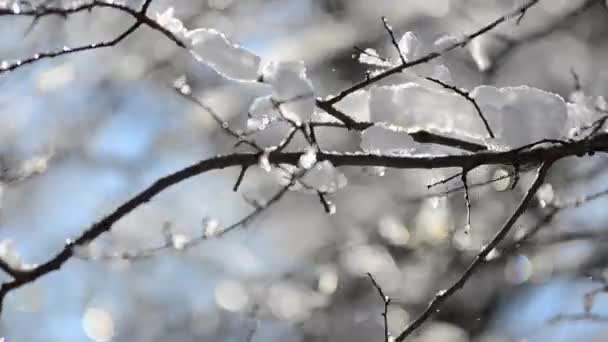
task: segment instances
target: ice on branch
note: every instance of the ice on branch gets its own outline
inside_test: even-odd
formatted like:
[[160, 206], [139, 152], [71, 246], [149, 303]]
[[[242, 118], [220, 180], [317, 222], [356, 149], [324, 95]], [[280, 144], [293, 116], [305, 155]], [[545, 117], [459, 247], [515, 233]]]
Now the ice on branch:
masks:
[[366, 129], [362, 134], [361, 148], [366, 152], [382, 154], [398, 154], [409, 153], [418, 145], [411, 136], [410, 136], [405, 128], [385, 123], [380, 123]]
[[363, 64], [366, 64], [382, 68], [389, 68], [395, 66], [392, 63], [380, 56], [376, 50], [371, 48], [366, 48], [363, 52], [359, 54], [358, 61]]
[[402, 53], [406, 60], [406, 61], [410, 62], [414, 60], [420, 56], [421, 48], [421, 44], [417, 36], [413, 32], [409, 31], [402, 36], [399, 42], [399, 47]]
[[566, 103], [563, 98], [558, 95], [539, 89], [526, 86], [497, 88], [492, 86], [480, 86], [471, 91], [471, 96], [475, 99], [494, 130], [498, 132], [501, 142], [510, 147], [517, 147], [535, 141], [545, 139], [561, 139], [567, 132], [568, 111]]
[[304, 169], [309, 169], [313, 167], [317, 160], [316, 152], [317, 152], [315, 147], [313, 146], [309, 146], [304, 154], [303, 153], [299, 159], [299, 166]]
[[178, 250], [182, 250], [186, 247], [190, 240], [189, 239], [186, 235], [182, 234], [173, 234], [171, 238], [171, 244], [174, 249]]
[[156, 14], [156, 22], [172, 33], [186, 44], [196, 59], [208, 65], [221, 75], [229, 79], [240, 80], [255, 81], [258, 77], [258, 72], [260, 64], [260, 58], [253, 53], [232, 42], [222, 33], [214, 29], [200, 28], [192, 30], [188, 30], [179, 19], [174, 16], [174, 9], [170, 7], [163, 12]]
[[270, 151], [268, 150], [261, 154], [258, 161], [258, 164], [261, 169], [267, 172], [269, 172], [272, 170], [271, 165], [269, 161], [269, 153]]
[[174, 13], [174, 8], [169, 6], [164, 12], [156, 14], [156, 22], [163, 27], [175, 35], [179, 38], [184, 38], [187, 32], [187, 30], [179, 19], [175, 18]]
[[606, 111], [608, 107], [605, 100], [602, 96], [594, 97], [585, 95], [582, 91], [578, 91], [571, 94], [570, 99], [571, 102], [567, 104], [568, 115], [567, 132], [569, 137], [573, 137], [582, 132], [582, 128], [587, 127], [591, 127], [594, 122], [602, 118], [604, 114], [602, 111]]
[[298, 124], [305, 121], [309, 120], [315, 108], [315, 98], [312, 84], [306, 74], [306, 69], [303, 62], [272, 62], [265, 63], [261, 70], [261, 75], [262, 81], [271, 85], [273, 94], [272, 99], [276, 106], [280, 107], [280, 114], [286, 118]]
[[444, 49], [456, 44], [457, 44], [465, 40], [466, 36], [461, 34], [462, 35], [457, 35], [447, 34], [442, 36], [435, 40], [436, 41], [432, 44], [438, 49]]
[[[370, 90], [370, 97], [369, 106], [371, 121], [376, 122], [384, 122], [407, 128], [419, 127], [423, 129], [434, 128], [443, 131], [454, 131], [467, 132], [474, 136], [487, 136], [483, 123], [471, 103], [452, 91], [446, 90], [433, 84], [425, 85], [414, 83], [406, 83], [400, 85], [375, 87]], [[491, 126], [495, 130], [499, 127]]]
[[187, 76], [183, 75], [175, 79], [173, 83], [173, 87], [180, 92], [185, 95], [189, 95], [192, 93], [192, 89], [190, 85], [188, 83]]
[[345, 113], [347, 113], [354, 119], [358, 121], [366, 122], [370, 122], [370, 116], [369, 105], [370, 95], [369, 91], [365, 90], [360, 90], [351, 94], [336, 104], [336, 108]]
[[[347, 179], [345, 175], [336, 168], [335, 168], [331, 162], [326, 160], [324, 161], [318, 162], [310, 169], [290, 187], [290, 191], [302, 191], [315, 193], [319, 191], [326, 194], [333, 193], [347, 185]], [[275, 169], [279, 183], [283, 186], [289, 185], [293, 177], [293, 174], [297, 172], [297, 168], [292, 165], [281, 165], [281, 167]]]
[[215, 219], [211, 218], [204, 218], [202, 222], [203, 232], [204, 239], [205, 238], [211, 238], [219, 235], [223, 233], [224, 227], [220, 225], [219, 221]]
[[272, 100], [272, 96], [263, 96], [265, 97], [260, 97], [254, 100], [248, 112], [247, 129], [251, 131], [256, 131], [265, 129], [270, 123], [280, 118], [278, 111], [275, 107], [275, 105]]
[[331, 162], [326, 160], [316, 164], [313, 168], [308, 171], [302, 179], [302, 182], [306, 184], [306, 185], [324, 193], [333, 193], [347, 185], [346, 176], [336, 168], [334, 166]]
[[24, 264], [21, 257], [18, 253], [14, 241], [9, 239], [5, 239], [0, 241], [0, 257], [3, 261], [14, 269], [20, 270], [24, 269]]
[[545, 207], [553, 202], [555, 198], [555, 194], [552, 185], [548, 183], [546, 183], [541, 186], [538, 190], [536, 195], [539, 202], [540, 206], [544, 208]]
[[[405, 58], [406, 62], [411, 62], [419, 58], [432, 51], [437, 51], [438, 47], [425, 44], [423, 40], [419, 39], [414, 32], [407, 31], [399, 41], [399, 53]], [[451, 76], [448, 68], [434, 60], [422, 64], [416, 65], [402, 72], [407, 75], [411, 73], [421, 77], [431, 77], [446, 82], [451, 83]], [[402, 63], [401, 58], [392, 46], [389, 53], [393, 58], [386, 59], [375, 57], [380, 55], [373, 49], [365, 49], [359, 56], [359, 62], [363, 64], [372, 65], [381, 69], [385, 69], [389, 67], [394, 67]], [[374, 75], [379, 71], [372, 71], [370, 75]]]
[[469, 46], [469, 50], [474, 61], [480, 71], [486, 71], [492, 66], [492, 62], [489, 55], [488, 46], [485, 35], [482, 35], [472, 40]]
[[260, 58], [251, 52], [229, 41], [224, 34], [216, 30], [203, 28], [190, 31], [186, 34], [186, 38], [190, 40], [191, 51], [195, 58], [207, 64], [223, 76], [230, 79], [254, 81], [258, 78], [258, 73], [260, 62]]

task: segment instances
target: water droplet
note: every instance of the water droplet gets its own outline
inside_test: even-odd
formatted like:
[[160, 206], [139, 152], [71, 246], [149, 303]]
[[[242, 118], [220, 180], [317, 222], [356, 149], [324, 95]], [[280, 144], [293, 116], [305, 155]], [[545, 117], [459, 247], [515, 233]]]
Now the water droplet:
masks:
[[269, 152], [267, 151], [263, 153], [259, 158], [258, 164], [261, 169], [267, 172], [270, 172], [271, 170], [271, 166], [269, 160]]
[[203, 227], [203, 234], [204, 238], [211, 238], [216, 236], [222, 233], [223, 228], [220, 224], [218, 220], [210, 218], [204, 218], [202, 223]]
[[189, 240], [187, 236], [183, 234], [174, 234], [172, 237], [172, 246], [177, 250], [182, 250], [186, 247], [189, 242]]
[[491, 179], [494, 181], [494, 186], [495, 190], [500, 192], [505, 191], [511, 188], [515, 179], [507, 169], [501, 167], [501, 168], [496, 169]]
[[330, 215], [334, 215], [336, 213], [337, 209], [336, 205], [332, 202], [328, 202], [328, 214]]

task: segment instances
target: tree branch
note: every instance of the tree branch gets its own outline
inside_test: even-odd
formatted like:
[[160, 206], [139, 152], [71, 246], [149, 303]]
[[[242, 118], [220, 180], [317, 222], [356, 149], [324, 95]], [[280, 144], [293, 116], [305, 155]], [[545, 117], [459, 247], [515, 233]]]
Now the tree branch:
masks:
[[31, 57], [11, 62], [3, 62], [0, 66], [0, 74], [11, 71], [36, 62], [43, 59], [48, 59], [83, 51], [92, 50], [114, 46], [122, 41], [142, 25], [145, 25], [156, 31], [160, 32], [180, 47], [186, 48], [185, 44], [171, 32], [158, 23], [147, 15], [151, 0], [146, 0], [139, 11], [124, 5], [112, 2], [107, 2], [99, 0], [94, 1], [66, 8], [42, 6], [27, 10], [17, 12], [11, 9], [0, 9], [0, 16], [21, 16], [39, 18], [54, 15], [65, 17], [81, 12], [90, 11], [96, 8], [111, 8], [125, 13], [137, 20], [132, 25], [112, 40], [84, 45], [72, 48], [66, 47], [53, 51], [38, 53]]
[[[548, 146], [541, 146], [531, 149], [523, 149], [519, 148], [503, 152], [485, 151], [474, 154], [431, 156], [400, 156], [358, 153], [317, 152], [317, 161], [329, 160], [334, 166], [380, 166], [404, 169], [431, 169], [451, 167], [459, 167], [465, 169], [471, 169], [480, 165], [495, 164], [514, 165], [539, 164], [571, 156], [582, 156], [592, 151], [605, 152], [608, 148], [608, 134], [602, 133], [583, 140]], [[247, 167], [257, 164], [259, 160], [259, 153], [235, 153], [229, 155], [213, 157], [199, 162], [160, 179], [83, 232], [79, 237], [69, 241], [59, 253], [46, 262], [17, 276], [13, 281], [3, 284], [0, 290], [0, 310], [3, 298], [9, 291], [31, 282], [42, 276], [57, 270], [74, 255], [74, 247], [84, 245], [111, 229], [112, 225], [142, 204], [148, 202], [156, 195], [169, 187], [182, 181], [208, 171], [234, 166]], [[289, 164], [297, 166], [303, 152], [289, 152], [275, 151], [268, 154], [268, 161], [273, 164]]]
[[430, 318], [431, 315], [449, 298], [462, 288], [478, 267], [485, 262], [486, 258], [495, 247], [504, 239], [520, 216], [523, 214], [534, 197], [538, 189], [542, 184], [548, 171], [553, 163], [553, 160], [547, 160], [539, 169], [537, 177], [514, 212], [489, 243], [485, 245], [465, 271], [461, 275], [448, 289], [439, 291], [427, 307], [415, 320], [411, 322], [395, 340], [397, 342], [402, 342]]

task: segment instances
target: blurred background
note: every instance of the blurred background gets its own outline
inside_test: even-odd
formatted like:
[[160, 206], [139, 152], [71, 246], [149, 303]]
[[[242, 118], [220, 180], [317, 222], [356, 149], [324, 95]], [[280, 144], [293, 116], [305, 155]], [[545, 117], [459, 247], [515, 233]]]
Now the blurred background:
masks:
[[[238, 192], [231, 191], [240, 170], [232, 169], [211, 172], [178, 184], [132, 212], [58, 271], [9, 294], [0, 321], [0, 335], [11, 341], [383, 341], [382, 302], [365, 273], [370, 272], [393, 301], [388, 314], [389, 332], [397, 334], [424, 309], [436, 292], [450, 285], [515, 208], [531, 178], [527, 173], [513, 191], [499, 191], [504, 185], [492, 184], [471, 189], [472, 230], [463, 236], [466, 219], [462, 192], [433, 196], [459, 186], [458, 181], [428, 190], [425, 185], [450, 174], [455, 170], [382, 170], [343, 167], [349, 185], [330, 197], [338, 211], [326, 215], [316, 195], [292, 192], [246, 227], [185, 250], [165, 249], [149, 257], [129, 257], [164, 243], [167, 233], [185, 239], [200, 236], [211, 220], [227, 227], [253, 209], [246, 199], [264, 201], [280, 188], [274, 176], [259, 169], [249, 170]], [[0, 248], [4, 255], [18, 256], [26, 263], [41, 263], [56, 253], [68, 237], [73, 237], [158, 178], [204, 158], [233, 151], [234, 141], [202, 109], [175, 92], [174, 80], [186, 76], [194, 95], [234, 127], [243, 127], [250, 104], [264, 91], [255, 85], [226, 80], [160, 34], [144, 26], [115, 47], [44, 60], [0, 76]], [[530, 242], [496, 255], [412, 337], [412, 341], [602, 341], [608, 338], [608, 295], [587, 295], [605, 286], [607, 201], [601, 198], [575, 209], [561, 210], [547, 220], [555, 205], [607, 188], [608, 159], [600, 155], [559, 162], [552, 170], [541, 198], [520, 219], [506, 244], [543, 220], [548, 222]], [[265, 60], [303, 60], [317, 96], [326, 96], [364, 78], [370, 66], [359, 63], [357, 48], [373, 48], [384, 56], [396, 57], [380, 18], [386, 15], [397, 36], [412, 30], [428, 50], [444, 34], [460, 35], [476, 30], [522, 2], [507, 0], [252, 0], [154, 1], [149, 13], [163, 12], [170, 7], [187, 28], [215, 28]], [[453, 84], [469, 89], [481, 84], [537, 87], [579, 102], [608, 95], [608, 13], [604, 0], [544, 0], [527, 13], [519, 25], [508, 23], [466, 48], [449, 53], [439, 61], [449, 68]], [[3, 60], [22, 59], [43, 51], [112, 39], [131, 23], [131, 17], [110, 9], [97, 9], [67, 17], [53, 16], [38, 19], [7, 16], [0, 17], [0, 55]], [[361, 138], [356, 133], [324, 129], [318, 138], [323, 148], [348, 151], [357, 150]], [[487, 167], [475, 171], [471, 179], [483, 181], [502, 171]], [[260, 141], [264, 145], [282, 138], [269, 130]], [[353, 116], [364, 116], [365, 107], [350, 103]], [[579, 316], [591, 303], [593, 315]], [[71, 1], [43, 1], [61, 7]], [[304, 141], [296, 140], [290, 149], [302, 147]], [[12, 1], [0, 1], [1, 6], [13, 7]], [[139, 1], [125, 1], [136, 8]]]

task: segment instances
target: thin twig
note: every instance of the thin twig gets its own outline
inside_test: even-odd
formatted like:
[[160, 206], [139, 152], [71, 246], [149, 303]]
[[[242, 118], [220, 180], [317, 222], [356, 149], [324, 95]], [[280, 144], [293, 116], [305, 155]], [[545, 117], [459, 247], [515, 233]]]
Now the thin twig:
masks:
[[464, 197], [466, 209], [466, 221], [467, 227], [470, 227], [471, 223], [471, 203], [469, 193], [469, 188], [467, 179], [467, 175], [470, 170], [464, 170], [464, 168], [461, 174], [461, 179], [463, 184], [464, 190]]
[[44, 59], [54, 58], [83, 51], [93, 50], [115, 46], [131, 34], [142, 25], [148, 26], [152, 29], [161, 33], [180, 47], [184, 48], [187, 46], [170, 31], [162, 26], [146, 14], [151, 2], [150, 0], [146, 0], [139, 11], [124, 5], [113, 2], [94, 0], [94, 1], [66, 8], [41, 6], [22, 11], [14, 11], [11, 9], [0, 9], [0, 16], [21, 16], [39, 18], [52, 15], [59, 15], [65, 17], [80, 12], [88, 11], [98, 8], [109, 8], [117, 10], [127, 14], [137, 20], [125, 30], [113, 39], [105, 41], [73, 47], [66, 47], [57, 50], [38, 53], [31, 57], [11, 62], [4, 61], [0, 66], [0, 74], [11, 71]]
[[484, 263], [487, 257], [490, 253], [507, 235], [515, 223], [528, 207], [535, 195], [538, 189], [542, 184], [548, 171], [552, 164], [552, 161], [547, 161], [540, 167], [536, 178], [517, 208], [489, 243], [482, 248], [473, 261], [454, 283], [447, 289], [439, 291], [421, 314], [409, 324], [395, 340], [397, 342], [402, 342], [430, 318], [433, 313], [449, 298], [465, 285], [469, 278], [474, 274], [477, 267]]
[[468, 45], [473, 39], [486, 33], [512, 18], [525, 12], [541, 0], [530, 0], [520, 7], [505, 15], [501, 16], [478, 30], [465, 36], [461, 41], [452, 44], [438, 51], [430, 53], [413, 61], [402, 64], [372, 77], [368, 80], [360, 82], [342, 91], [338, 94], [321, 101], [322, 103], [332, 105], [337, 103], [347, 96], [355, 92], [394, 74], [399, 73], [405, 69], [431, 61], [451, 51]]
[[384, 71], [372, 77], [367, 77], [363, 80], [343, 90], [336, 95], [323, 99], [317, 98], [316, 103], [317, 107], [323, 110], [346, 125], [347, 129], [357, 129], [361, 127], [360, 123], [348, 115], [337, 109], [334, 105], [349, 95], [361, 89], [363, 89], [391, 75], [399, 73], [408, 68], [431, 61], [458, 48], [466, 47], [473, 39], [486, 33], [494, 29], [501, 24], [518, 15], [524, 14], [530, 8], [541, 0], [531, 0], [513, 11], [496, 19], [478, 30], [465, 36], [462, 40], [452, 44], [438, 51], [432, 52], [424, 56], [409, 62], [403, 62], [399, 65]]
[[398, 42], [390, 25], [387, 18], [384, 16], [381, 17], [383, 24], [383, 25], [389, 36], [392, 44], [396, 50], [400, 58], [402, 65], [406, 63], [408, 63], [407, 62], [402, 52]]
[[384, 341], [387, 342], [390, 340], [390, 335], [388, 329], [388, 309], [391, 303], [391, 298], [385, 294], [380, 286], [374, 278], [371, 273], [367, 273], [367, 275], [372, 283], [372, 284], [377, 291], [380, 297], [383, 302], [384, 307], [382, 315], [383, 319], [384, 333]]
[[478, 115], [482, 121], [484, 125], [486, 130], [491, 138], [495, 138], [495, 135], [490, 126], [481, 109], [477, 103], [475, 99], [470, 96], [470, 92], [461, 89], [455, 86], [446, 83], [440, 80], [430, 77], [425, 77], [426, 79], [438, 84], [445, 88], [453, 91], [457, 94], [464, 98], [471, 103], [474, 107]]

